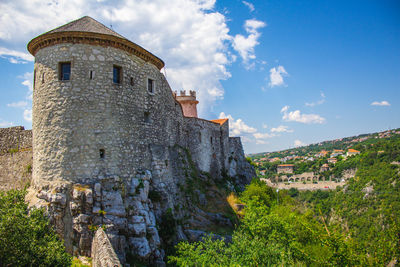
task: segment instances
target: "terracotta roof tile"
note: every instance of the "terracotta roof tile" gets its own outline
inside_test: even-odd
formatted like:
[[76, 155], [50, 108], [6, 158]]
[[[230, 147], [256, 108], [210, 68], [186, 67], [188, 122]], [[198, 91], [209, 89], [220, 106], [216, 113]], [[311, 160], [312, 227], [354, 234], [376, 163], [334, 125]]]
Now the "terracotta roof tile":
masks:
[[211, 122], [217, 123], [221, 125], [222, 125], [229, 120], [227, 119], [229, 118], [223, 118], [225, 119], [221, 119], [211, 120]]

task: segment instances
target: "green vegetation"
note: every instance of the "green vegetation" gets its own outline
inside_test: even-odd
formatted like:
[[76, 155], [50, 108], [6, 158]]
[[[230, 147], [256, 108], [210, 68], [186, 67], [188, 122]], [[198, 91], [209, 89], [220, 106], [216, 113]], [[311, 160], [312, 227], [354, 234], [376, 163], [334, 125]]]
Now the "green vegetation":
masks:
[[239, 201], [246, 204], [245, 210], [239, 214], [242, 219], [232, 236], [232, 243], [228, 244], [221, 240], [214, 240], [211, 236], [203, 241], [190, 244], [186, 242], [176, 245], [176, 254], [169, 257], [169, 262], [182, 266], [269, 266], [273, 265], [292, 266], [383, 266], [400, 259], [400, 164], [400, 137], [378, 140], [372, 144], [362, 144], [357, 148], [361, 151], [360, 155], [354, 156], [345, 161], [339, 161], [329, 174], [337, 175], [347, 168], [357, 168], [356, 175], [342, 188], [338, 188], [334, 191], [299, 191], [295, 189], [276, 191], [255, 179], [239, 197]]
[[232, 243], [227, 244], [222, 240], [213, 240], [211, 236], [202, 242], [191, 243], [183, 242], [177, 245], [176, 255], [169, 258], [170, 263], [175, 263], [179, 266], [247, 266], [296, 265], [302, 266], [311, 265], [335, 265], [342, 266], [360, 264], [361, 260], [351, 238], [347, 238], [341, 233], [331, 229], [317, 219], [311, 209], [304, 212], [296, 208], [294, 201], [286, 192], [279, 193], [279, 205], [277, 205], [277, 195], [272, 189], [257, 181], [253, 181], [241, 195], [241, 201], [246, 200], [246, 206], [245, 215], [240, 225], [232, 235]]
[[71, 256], [66, 253], [63, 243], [57, 236], [53, 229], [50, 227], [49, 222], [42, 209], [29, 209], [27, 204], [24, 201], [26, 191], [22, 190], [11, 190], [5, 193], [0, 191], [0, 265], [5, 266], [71, 266]]

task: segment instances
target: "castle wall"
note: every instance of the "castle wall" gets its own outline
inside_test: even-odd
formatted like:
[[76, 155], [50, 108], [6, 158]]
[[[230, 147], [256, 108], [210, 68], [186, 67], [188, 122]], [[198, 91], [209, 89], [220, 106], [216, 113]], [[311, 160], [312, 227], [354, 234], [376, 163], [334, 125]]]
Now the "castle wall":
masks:
[[244, 185], [251, 183], [251, 179], [256, 177], [256, 173], [254, 168], [247, 161], [244, 153], [243, 148], [240, 137], [229, 137], [229, 148], [228, 163], [229, 161], [228, 175], [235, 178], [236, 180], [235, 182], [243, 188], [240, 189], [244, 189]]
[[[83, 44], [59, 44], [39, 50], [35, 56], [35, 85], [33, 101], [34, 159], [33, 181], [41, 179], [49, 181], [61, 179], [70, 181], [87, 183], [101, 177], [113, 175], [127, 178], [133, 175], [139, 169], [151, 169], [151, 155], [148, 144], [168, 146], [176, 144], [184, 145], [183, 134], [183, 120], [181, 108], [173, 98], [170, 87], [164, 77], [154, 65], [145, 62], [137, 57], [115, 48], [95, 46]], [[71, 79], [67, 81], [58, 81], [58, 66], [59, 62], [71, 62]], [[118, 85], [113, 83], [113, 64], [122, 68], [122, 82]], [[154, 79], [156, 86], [154, 94], [147, 92], [147, 78]], [[105, 153], [104, 159], [99, 158], [100, 149], [104, 149]], [[90, 71], [93, 71], [93, 79], [90, 79]]]
[[23, 126], [15, 126], [17, 127], [1, 128], [0, 129], [0, 155], [8, 153], [11, 150], [30, 149], [32, 146], [32, 131], [30, 130], [25, 130]]
[[187, 142], [187, 146], [191, 153], [193, 161], [195, 162], [200, 170], [214, 174], [216, 177], [221, 175], [221, 170], [226, 169], [227, 165], [228, 141], [229, 134], [228, 123], [222, 125], [206, 120], [194, 118], [185, 118], [185, 133]]
[[30, 182], [31, 178], [32, 164], [32, 130], [26, 130], [21, 126], [16, 127], [4, 128], [0, 128], [0, 191], [12, 189], [21, 189]]

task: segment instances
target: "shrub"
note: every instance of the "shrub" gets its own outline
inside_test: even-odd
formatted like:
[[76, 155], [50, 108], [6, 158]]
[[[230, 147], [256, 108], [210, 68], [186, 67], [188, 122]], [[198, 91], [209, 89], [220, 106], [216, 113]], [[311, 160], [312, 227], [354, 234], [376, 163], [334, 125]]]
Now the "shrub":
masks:
[[0, 266], [71, 266], [71, 256], [65, 252], [65, 248], [62, 241], [58, 237], [50, 225], [49, 222], [42, 209], [29, 209], [28, 206], [24, 201], [26, 191], [22, 190], [11, 190], [5, 193], [0, 191]]

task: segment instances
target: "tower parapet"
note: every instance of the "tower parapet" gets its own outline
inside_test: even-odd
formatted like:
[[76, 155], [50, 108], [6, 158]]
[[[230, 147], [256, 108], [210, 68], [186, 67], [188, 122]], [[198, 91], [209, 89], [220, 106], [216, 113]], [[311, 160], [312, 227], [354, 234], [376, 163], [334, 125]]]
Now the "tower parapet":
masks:
[[191, 90], [189, 91], [189, 95], [186, 95], [186, 90], [182, 90], [181, 89], [179, 97], [177, 93], [178, 92], [174, 92], [175, 99], [181, 104], [184, 116], [187, 117], [193, 117], [198, 118], [197, 109], [197, 104], [200, 102], [196, 100], [196, 92]]

